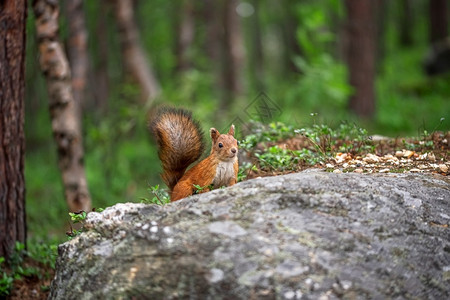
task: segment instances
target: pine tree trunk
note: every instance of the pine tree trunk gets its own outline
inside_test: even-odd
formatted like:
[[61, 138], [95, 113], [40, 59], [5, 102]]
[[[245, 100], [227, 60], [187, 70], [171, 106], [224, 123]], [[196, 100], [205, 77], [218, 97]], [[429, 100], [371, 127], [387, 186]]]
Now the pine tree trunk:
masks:
[[127, 71], [136, 82], [137, 82], [141, 89], [141, 98], [144, 103], [154, 100], [160, 94], [160, 85], [151, 67], [148, 59], [140, 43], [139, 32], [135, 20], [133, 2], [132, 0], [113, 0], [114, 6], [122, 52], [123, 60]]
[[348, 42], [347, 49], [347, 57], [349, 69], [350, 84], [354, 87], [354, 94], [351, 96], [349, 106], [351, 110], [361, 117], [373, 117], [375, 110], [375, 97], [374, 88], [375, 66], [375, 46], [373, 5], [372, 0], [346, 0], [345, 5], [347, 13], [348, 22], [347, 27]]
[[71, 83], [70, 68], [64, 51], [58, 39], [58, 24], [59, 10], [58, 1], [48, 0], [34, 0], [33, 7], [36, 20], [37, 37], [40, 56], [39, 60], [41, 69], [46, 79], [49, 101], [49, 106], [52, 123], [52, 128], [58, 151], [58, 163], [62, 176], [66, 199], [69, 209], [73, 212], [82, 210], [89, 211], [91, 207], [91, 201], [87, 185], [83, 160], [84, 156], [81, 132], [81, 125], [77, 116], [76, 104], [74, 98]]
[[448, 0], [429, 0], [429, 5], [430, 33], [430, 41], [433, 43], [445, 39], [448, 35], [448, 21], [449, 7]]
[[0, 235], [0, 256], [9, 257], [13, 250], [16, 242], [26, 243], [25, 195], [24, 168], [25, 143], [24, 132], [24, 101], [25, 79], [25, 40], [27, 0], [5, 0], [0, 2], [0, 112]]

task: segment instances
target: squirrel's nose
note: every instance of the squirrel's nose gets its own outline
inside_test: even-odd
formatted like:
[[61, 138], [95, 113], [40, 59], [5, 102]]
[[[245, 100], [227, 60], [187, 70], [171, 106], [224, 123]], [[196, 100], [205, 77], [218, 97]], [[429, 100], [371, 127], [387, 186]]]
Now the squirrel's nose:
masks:
[[233, 153], [236, 153], [237, 151], [237, 149], [235, 148], [231, 148], [231, 152]]

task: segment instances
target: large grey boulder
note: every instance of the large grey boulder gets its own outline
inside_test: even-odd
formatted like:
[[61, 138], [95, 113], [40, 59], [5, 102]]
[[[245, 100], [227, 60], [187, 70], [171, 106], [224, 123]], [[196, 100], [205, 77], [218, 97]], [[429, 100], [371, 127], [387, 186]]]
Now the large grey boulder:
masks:
[[87, 232], [60, 246], [55, 277], [51, 286], [50, 299], [337, 299], [450, 299], [450, 185], [447, 178], [439, 175], [397, 174], [336, 174], [315, 170], [294, 174], [250, 180], [228, 188], [194, 196], [166, 206], [135, 204], [118, 204], [100, 213], [89, 213], [86, 224]]

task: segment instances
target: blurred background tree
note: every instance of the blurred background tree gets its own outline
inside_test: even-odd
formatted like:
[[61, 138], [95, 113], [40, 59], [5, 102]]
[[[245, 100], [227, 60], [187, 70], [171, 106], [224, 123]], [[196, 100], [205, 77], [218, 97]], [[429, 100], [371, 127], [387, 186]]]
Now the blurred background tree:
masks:
[[[82, 117], [86, 174], [94, 207], [102, 207], [125, 201], [137, 202], [146, 195], [147, 185], [159, 183], [159, 164], [154, 147], [149, 141], [146, 125], [147, 111], [153, 104], [166, 103], [184, 106], [192, 110], [204, 127], [224, 127], [234, 120], [249, 121], [249, 110], [262, 91], [279, 110], [274, 119], [300, 127], [321, 122], [333, 127], [343, 120], [360, 123], [372, 133], [395, 136], [417, 135], [424, 130], [448, 130], [450, 126], [450, 78], [446, 70], [449, 58], [448, 25], [448, 0], [408, 0], [398, 1], [376, 0], [263, 0], [177, 1], [109, 0], [87, 1], [61, 1], [60, 32], [72, 69], [72, 86], [82, 110]], [[26, 60], [26, 130], [27, 152], [25, 173], [27, 182], [27, 208], [31, 234], [61, 234], [68, 221], [51, 128], [44, 77], [39, 73], [36, 35], [28, 34]], [[29, 13], [27, 33], [35, 32], [35, 17]], [[438, 70], [433, 77], [425, 74], [424, 59], [429, 68]], [[44, 212], [46, 222], [42, 222]]]

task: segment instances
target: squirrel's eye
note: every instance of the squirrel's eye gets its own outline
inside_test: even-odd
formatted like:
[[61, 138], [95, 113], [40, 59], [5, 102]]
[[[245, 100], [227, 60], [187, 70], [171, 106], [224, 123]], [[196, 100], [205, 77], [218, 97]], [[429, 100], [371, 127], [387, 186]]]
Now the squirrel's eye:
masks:
[[222, 148], [224, 146], [222, 145], [224, 144], [220, 143], [218, 144], [219, 148]]

